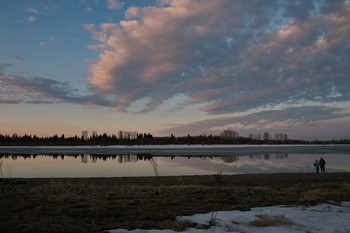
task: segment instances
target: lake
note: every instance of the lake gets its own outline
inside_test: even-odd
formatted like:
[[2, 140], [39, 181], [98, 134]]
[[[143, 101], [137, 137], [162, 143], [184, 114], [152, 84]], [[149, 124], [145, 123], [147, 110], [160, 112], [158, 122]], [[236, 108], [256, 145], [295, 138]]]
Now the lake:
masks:
[[167, 145], [165, 146], [85, 146], [63, 147], [0, 147], [0, 176], [6, 178], [37, 178], [60, 177], [102, 177], [159, 176], [200, 175], [207, 175], [220, 173], [225, 174], [274, 173], [314, 172], [313, 162], [322, 156], [326, 161], [326, 172], [350, 172], [350, 145], [219, 145]]

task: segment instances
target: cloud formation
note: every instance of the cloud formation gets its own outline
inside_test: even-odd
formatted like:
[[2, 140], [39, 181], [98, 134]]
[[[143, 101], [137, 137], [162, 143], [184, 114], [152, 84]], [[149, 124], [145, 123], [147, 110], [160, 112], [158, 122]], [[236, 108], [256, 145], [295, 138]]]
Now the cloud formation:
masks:
[[47, 103], [68, 103], [88, 105], [111, 106], [108, 102], [96, 96], [91, 95], [85, 96], [81, 95], [78, 89], [71, 88], [69, 82], [62, 82], [50, 79], [39, 77], [28, 77], [8, 74], [6, 73], [0, 72], [0, 103], [9, 103], [13, 104], [24, 103], [36, 104]]
[[5, 70], [7, 68], [12, 66], [12, 64], [8, 63], [0, 63], [0, 71]]
[[[293, 107], [285, 109], [272, 110], [268, 110], [236, 116], [219, 117], [183, 124], [174, 124], [163, 130], [162, 133], [167, 134], [174, 133], [181, 136], [185, 132], [191, 132], [196, 135], [200, 135], [204, 132], [206, 133], [217, 134], [228, 128], [241, 132], [243, 131], [247, 133], [269, 131], [289, 133], [295, 131], [292, 129], [297, 129], [299, 130], [307, 125], [313, 125], [318, 126], [318, 122], [343, 118], [349, 116], [349, 112], [344, 112], [342, 108], [318, 106], [301, 106], [297, 107]], [[328, 135], [320, 135], [320, 137], [326, 136]]]
[[23, 60], [23, 58], [19, 56], [13, 55], [8, 56], [9, 59], [17, 61]]
[[26, 21], [29, 23], [34, 23], [36, 21], [36, 17], [34, 16], [30, 16], [26, 18]]
[[[350, 2], [343, 0], [321, 0], [299, 1], [272, 0], [268, 1], [254, 0], [200, 0], [156, 0], [152, 6], [144, 7], [132, 6], [139, 4], [112, 0], [96, 2], [104, 5], [104, 10], [113, 13], [107, 9], [124, 10], [125, 16], [122, 21], [113, 22], [113, 17], [108, 17], [108, 23], [92, 24], [89, 19], [82, 27], [89, 32], [94, 42], [87, 47], [97, 51], [99, 55], [93, 62], [90, 58], [86, 81], [91, 94], [85, 95], [69, 83], [42, 77], [28, 77], [16, 70], [12, 62], [20, 62], [23, 58], [13, 56], [0, 64], [0, 103], [70, 103], [111, 107], [116, 111], [142, 113], [164, 111], [164, 105], [171, 103], [167, 110], [181, 114], [183, 124], [172, 125], [165, 133], [213, 132], [228, 128], [247, 129], [285, 128], [289, 126], [308, 125], [335, 119], [350, 119], [350, 84], [349, 80], [350, 66]], [[41, 9], [24, 8], [28, 17], [27, 22], [34, 23], [37, 18], [50, 12], [59, 11], [60, 7], [52, 3]], [[186, 115], [188, 111], [194, 112], [193, 108], [199, 108], [199, 122], [188, 122], [195, 117]], [[52, 44], [54, 36], [36, 41], [37, 45], [44, 46]], [[53, 46], [49, 46], [44, 52], [50, 52]], [[92, 10], [84, 6], [80, 9]], [[174, 117], [167, 121], [175, 122]]]
[[122, 7], [123, 5], [123, 3], [119, 1], [115, 0], [106, 0], [107, 5], [108, 9], [118, 9]]
[[201, 110], [209, 114], [223, 114], [248, 111], [258, 108], [304, 101], [316, 101], [324, 103], [350, 100], [348, 76], [350, 64], [350, 6], [349, 2], [340, 0], [312, 1], [258, 1], [202, 0], [199, 5], [197, 1], [160, 1], [159, 7], [129, 7], [126, 12], [126, 20], [113, 24], [109, 23], [85, 26], [99, 43], [89, 48], [101, 50], [99, 58], [90, 68], [90, 76], [88, 80], [96, 94], [114, 99], [114, 104], [117, 110], [124, 111], [134, 102], [143, 98], [149, 98], [149, 102], [142, 111], [152, 111], [165, 101], [180, 93], [188, 96], [188, 100], [180, 103], [175, 109], [179, 109], [198, 103], [204, 104]]
[[40, 41], [39, 44], [39, 46], [44, 47], [46, 47], [48, 44], [48, 42]]
[[26, 8], [26, 11], [32, 13], [36, 14], [40, 14], [39, 10], [38, 10], [34, 8]]

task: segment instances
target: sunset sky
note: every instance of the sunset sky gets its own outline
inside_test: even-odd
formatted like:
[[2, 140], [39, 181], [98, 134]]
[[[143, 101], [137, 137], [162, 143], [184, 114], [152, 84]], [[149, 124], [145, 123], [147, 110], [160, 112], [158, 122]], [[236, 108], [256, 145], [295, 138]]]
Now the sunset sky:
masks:
[[350, 1], [340, 0], [172, 0], [0, 0], [0, 134], [26, 134], [48, 136], [55, 134], [80, 135], [83, 130], [114, 134], [121, 130], [150, 133], [156, 136], [181, 135], [217, 134], [227, 129], [235, 130], [242, 136], [266, 132], [275, 133], [287, 133], [291, 139], [333, 139], [350, 138]]

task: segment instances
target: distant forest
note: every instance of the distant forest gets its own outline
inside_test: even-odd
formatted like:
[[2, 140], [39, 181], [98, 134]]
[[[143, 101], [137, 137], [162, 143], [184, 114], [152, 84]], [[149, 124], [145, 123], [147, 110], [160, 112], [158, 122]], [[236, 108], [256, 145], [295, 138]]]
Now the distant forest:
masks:
[[86, 131], [82, 132], [81, 136], [66, 137], [64, 134], [60, 135], [54, 135], [50, 137], [39, 137], [35, 135], [26, 135], [20, 136], [16, 134], [10, 135], [6, 135], [0, 134], [0, 146], [58, 146], [99, 145], [103, 146], [114, 145], [167, 145], [171, 144], [175, 145], [198, 144], [208, 145], [221, 144], [350, 144], [350, 140], [348, 139], [323, 141], [317, 140], [313, 141], [295, 140], [289, 139], [287, 134], [279, 133], [273, 135], [267, 132], [263, 134], [252, 134], [247, 137], [239, 136], [238, 132], [231, 130], [225, 130], [219, 135], [204, 135], [192, 136], [190, 135], [178, 137], [172, 134], [166, 137], [156, 137], [149, 133], [143, 133], [120, 131], [116, 134], [109, 135], [108, 133], [98, 134], [94, 131], [90, 134]]

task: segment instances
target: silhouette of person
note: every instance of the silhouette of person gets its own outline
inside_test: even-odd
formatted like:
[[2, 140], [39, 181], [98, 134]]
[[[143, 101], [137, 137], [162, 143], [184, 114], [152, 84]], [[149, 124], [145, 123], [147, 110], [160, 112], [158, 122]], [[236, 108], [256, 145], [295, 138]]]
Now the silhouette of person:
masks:
[[321, 172], [325, 173], [325, 164], [326, 164], [325, 160], [321, 157], [319, 161], [319, 165], [321, 169]]
[[314, 165], [316, 169], [316, 173], [319, 173], [319, 162], [317, 158], [314, 163]]

